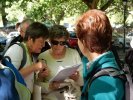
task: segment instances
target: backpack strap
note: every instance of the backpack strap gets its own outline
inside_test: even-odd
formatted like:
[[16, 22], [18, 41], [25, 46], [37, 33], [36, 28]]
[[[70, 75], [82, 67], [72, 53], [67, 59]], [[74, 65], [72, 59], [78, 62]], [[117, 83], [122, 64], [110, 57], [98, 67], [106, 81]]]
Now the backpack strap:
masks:
[[18, 45], [21, 47], [22, 47], [23, 51], [23, 58], [21, 62], [21, 64], [19, 68], [19, 70], [24, 67], [25, 63], [26, 65], [27, 58], [26, 51], [23, 43], [15, 43]]
[[12, 62], [10, 57], [8, 56], [4, 56], [1, 61], [5, 60], [5, 59], [9, 62], [11, 63]]
[[107, 68], [103, 68], [97, 71], [91, 79], [90, 78], [89, 85], [93, 82], [92, 81], [101, 76], [106, 76], [117, 77], [123, 79], [125, 78], [124, 74], [125, 76], [125, 71], [116, 69], [117, 68], [109, 67]]
[[84, 98], [81, 100], [87, 100], [83, 97], [86, 97], [88, 94], [88, 90], [92, 82], [97, 78], [103, 76], [107, 76], [116, 77], [122, 79], [124, 81], [126, 81], [125, 75], [125, 71], [121, 70], [111, 67], [106, 67], [108, 68], [104, 68], [97, 70], [94, 74], [93, 72], [93, 76], [89, 77], [91, 78], [87, 77], [88, 79], [85, 84], [85, 87], [83, 87], [82, 94], [81, 93], [81, 98]]

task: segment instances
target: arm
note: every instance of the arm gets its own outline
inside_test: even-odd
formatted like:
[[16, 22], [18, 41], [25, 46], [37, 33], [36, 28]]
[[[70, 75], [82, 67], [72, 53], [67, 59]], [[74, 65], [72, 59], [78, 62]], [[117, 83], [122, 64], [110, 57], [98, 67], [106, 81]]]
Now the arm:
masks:
[[[23, 58], [23, 50], [19, 45], [15, 44], [11, 46], [7, 51], [4, 56], [9, 56], [11, 59], [13, 65], [14, 65], [18, 70], [21, 64], [21, 62]], [[24, 66], [20, 71], [21, 75], [24, 77], [28, 76], [30, 74], [35, 71], [42, 70], [43, 69], [45, 65], [41, 62], [39, 62], [31, 65], [29, 64], [28, 66]]]
[[30, 74], [37, 71], [42, 70], [46, 67], [45, 66], [41, 61], [36, 63], [35, 63], [31, 65], [29, 65], [25, 67], [24, 67], [20, 70], [20, 74], [21, 73], [23, 77], [26, 77]]
[[6, 56], [10, 57], [12, 63], [18, 70], [19, 68], [20, 67], [23, 56], [23, 50], [19, 45], [15, 44], [13, 45], [10, 47], [9, 47], [4, 56]]
[[[75, 80], [81, 86], [83, 85], [83, 75], [82, 74], [83, 73], [83, 66], [81, 65], [80, 68], [78, 69], [78, 71], [73, 74], [72, 77], [70, 77], [71, 79]], [[77, 52], [77, 50], [74, 50], [72, 54], [73, 56], [74, 63], [79, 64], [81, 63], [81, 58], [78, 52]], [[74, 77], [72, 78], [72, 77]], [[75, 77], [75, 78], [74, 78]]]

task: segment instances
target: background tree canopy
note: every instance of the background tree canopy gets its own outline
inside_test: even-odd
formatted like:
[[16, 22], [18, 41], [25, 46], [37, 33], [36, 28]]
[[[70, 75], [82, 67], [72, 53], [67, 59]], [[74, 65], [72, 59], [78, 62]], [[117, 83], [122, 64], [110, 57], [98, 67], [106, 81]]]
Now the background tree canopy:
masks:
[[[18, 20], [23, 18], [24, 17], [32, 18], [33, 19], [37, 21], [48, 23], [56, 24], [60, 24], [61, 21], [68, 17], [73, 16], [77, 16], [89, 9], [100, 9], [104, 11], [109, 15], [110, 19], [114, 20], [115, 25], [116, 24], [120, 24], [123, 23], [123, 0], [1, 0], [0, 3], [0, 7], [1, 11], [0, 12], [2, 17], [3, 25], [6, 26], [6, 25], [11, 23], [15, 24]], [[133, 19], [133, 14], [130, 13], [128, 13], [133, 11], [133, 2], [132, 0], [128, 0], [128, 3], [126, 15], [128, 17], [126, 17], [127, 19], [130, 14], [132, 18], [130, 19]], [[133, 22], [132, 20], [131, 22]]]

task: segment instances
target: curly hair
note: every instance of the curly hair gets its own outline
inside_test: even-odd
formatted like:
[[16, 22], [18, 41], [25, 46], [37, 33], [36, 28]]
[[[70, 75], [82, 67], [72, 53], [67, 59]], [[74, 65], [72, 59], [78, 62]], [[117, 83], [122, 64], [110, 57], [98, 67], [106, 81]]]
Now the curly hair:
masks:
[[69, 37], [69, 33], [65, 27], [61, 25], [55, 25], [53, 26], [49, 29], [50, 37], [51, 40], [56, 38], [60, 38], [64, 37], [66, 41]]

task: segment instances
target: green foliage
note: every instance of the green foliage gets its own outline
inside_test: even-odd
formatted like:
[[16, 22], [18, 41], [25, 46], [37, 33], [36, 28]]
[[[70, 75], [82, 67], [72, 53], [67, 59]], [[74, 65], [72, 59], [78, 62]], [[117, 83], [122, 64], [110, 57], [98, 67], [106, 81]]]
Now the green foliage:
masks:
[[[8, 15], [5, 17], [8, 18], [8, 21], [16, 23], [14, 22], [18, 21], [21, 17], [22, 18], [26, 16], [26, 17], [31, 18], [37, 21], [48, 23], [50, 23], [59, 24], [61, 20], [64, 20], [64, 18], [72, 16], [76, 16], [81, 14], [87, 10], [88, 10], [88, 6], [82, 1], [84, 0], [0, 0], [0, 5], [5, 4], [5, 6], [6, 10], [5, 10]], [[113, 3], [105, 10], [108, 15], [112, 17], [109, 18], [115, 22], [113, 23], [123, 23], [123, 5], [122, 0], [113, 0]], [[99, 9], [105, 5], [106, 5], [109, 0], [97, 0], [99, 1], [97, 7]], [[129, 6], [128, 5], [127, 10], [133, 10], [132, 7], [133, 6]], [[127, 0], [131, 2], [133, 0]], [[128, 12], [127, 15], [128, 17]]]
[[99, 0], [99, 2], [97, 6], [98, 6], [98, 10], [99, 9], [109, 1], [107, 0]]
[[55, 23], [59, 23], [62, 19], [63, 20], [64, 17], [67, 17], [79, 14], [84, 12], [87, 8], [87, 7], [84, 3], [79, 0], [55, 0], [57, 1], [53, 0], [55, 1], [51, 0], [41, 0], [38, 2], [36, 1], [32, 2], [32, 9], [27, 9], [26, 14], [28, 15], [26, 16], [33, 17], [37, 20], [41, 21], [45, 21], [47, 20], [51, 21]]

